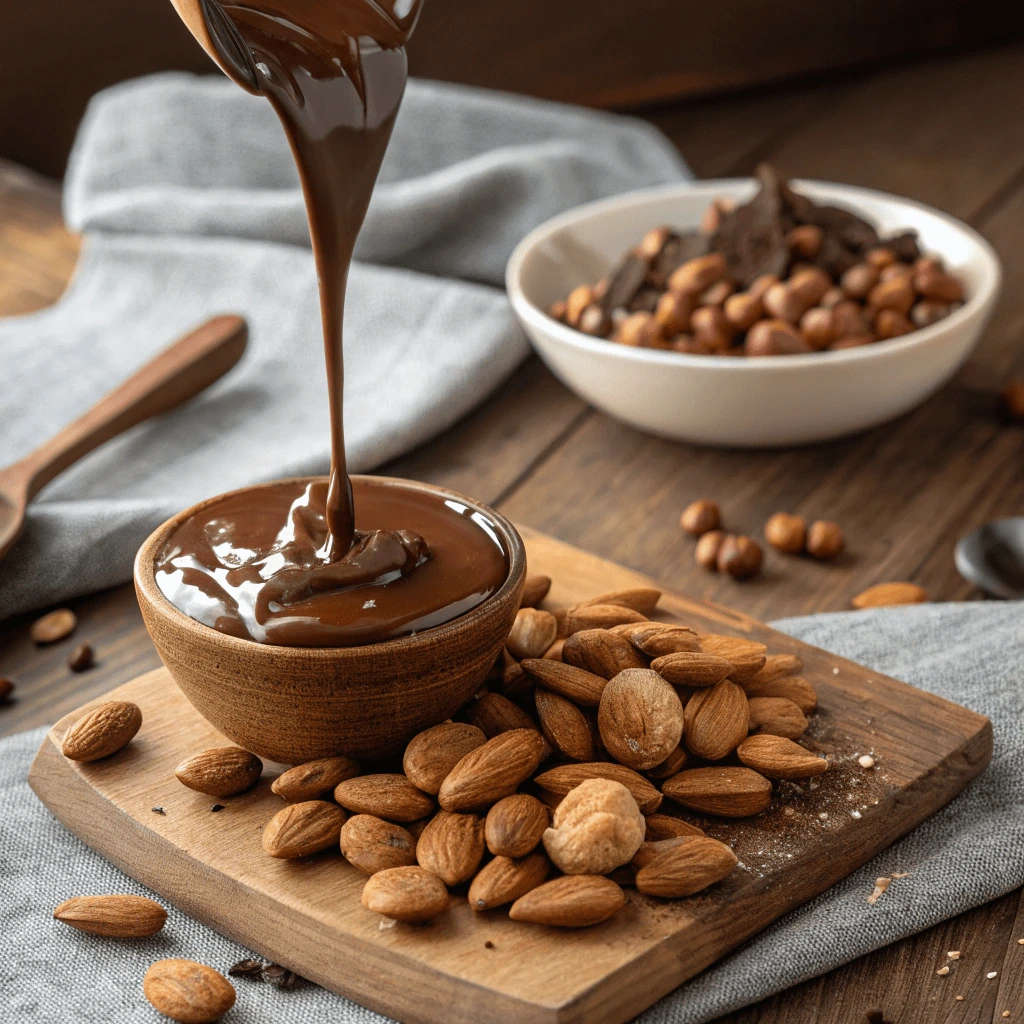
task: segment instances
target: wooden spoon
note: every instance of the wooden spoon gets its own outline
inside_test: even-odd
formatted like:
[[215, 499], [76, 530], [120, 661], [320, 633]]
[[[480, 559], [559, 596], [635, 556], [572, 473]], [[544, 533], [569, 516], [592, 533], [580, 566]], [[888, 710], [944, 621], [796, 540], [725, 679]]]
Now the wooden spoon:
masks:
[[241, 317], [226, 315], [212, 319], [184, 336], [158, 355], [74, 422], [23, 459], [0, 471], [0, 559], [12, 548], [23, 528], [28, 502], [54, 477], [100, 445], [148, 418], [171, 409], [199, 393], [220, 378], [239, 361], [247, 345], [247, 324]]

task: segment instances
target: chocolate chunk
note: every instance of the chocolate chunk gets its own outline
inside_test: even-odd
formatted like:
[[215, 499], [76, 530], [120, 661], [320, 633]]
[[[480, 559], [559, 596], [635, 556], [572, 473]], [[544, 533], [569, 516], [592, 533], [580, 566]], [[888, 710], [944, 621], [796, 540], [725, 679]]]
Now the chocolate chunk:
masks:
[[913, 230], [908, 230], [898, 234], [882, 239], [880, 243], [893, 252], [898, 261], [911, 264], [921, 256], [921, 252], [918, 242], [917, 232]]
[[253, 959], [245, 959], [238, 962], [228, 969], [228, 975], [234, 977], [240, 977], [252, 980], [259, 981], [263, 980], [262, 974], [264, 966], [261, 961]]
[[630, 250], [608, 276], [608, 285], [600, 300], [601, 307], [606, 314], [610, 314], [611, 310], [622, 307], [627, 309], [642, 286], [649, 270], [649, 262]]
[[262, 975], [264, 980], [281, 989], [290, 990], [295, 987], [298, 977], [295, 973], [277, 964], [270, 964], [262, 969]]
[[671, 273], [688, 260], [708, 254], [711, 239], [698, 231], [682, 235], [677, 235], [668, 240], [657, 257], [652, 263], [645, 284], [664, 291]]
[[71, 655], [68, 660], [68, 665], [71, 670], [75, 672], [84, 672], [94, 666], [94, 652], [91, 644], [86, 642], [77, 646]]
[[151, 808], [152, 812], [163, 816], [166, 815], [165, 809], [161, 806], [155, 806]]
[[762, 164], [756, 169], [761, 188], [751, 201], [722, 216], [720, 226], [712, 237], [711, 250], [722, 252], [726, 258], [729, 277], [736, 281], [742, 289], [746, 289], [759, 277], [765, 274], [774, 274], [780, 278], [785, 277], [790, 261], [790, 254], [787, 239], [788, 232], [796, 224], [784, 208], [781, 182], [773, 168]]
[[215, 804], [210, 807], [211, 812], [218, 812], [224, 809], [226, 805], [219, 804]]
[[631, 313], [638, 312], [644, 312], [653, 313], [657, 308], [662, 292], [651, 288], [644, 288], [637, 293], [627, 308]]

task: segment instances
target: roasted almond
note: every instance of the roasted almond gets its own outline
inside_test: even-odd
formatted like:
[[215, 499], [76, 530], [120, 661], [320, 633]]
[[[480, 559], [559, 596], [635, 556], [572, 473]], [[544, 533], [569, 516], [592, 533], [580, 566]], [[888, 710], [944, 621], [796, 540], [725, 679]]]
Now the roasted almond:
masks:
[[699, 651], [673, 653], [655, 658], [650, 667], [673, 685], [699, 687], [712, 686], [726, 678], [732, 669], [732, 663], [724, 658]]
[[503, 665], [501, 678], [503, 691], [506, 696], [513, 697], [528, 693], [533, 684], [532, 677], [527, 676], [520, 664], [505, 647], [502, 654]]
[[769, 778], [782, 779], [802, 779], [820, 774], [828, 769], [827, 759], [818, 757], [791, 740], [781, 736], [771, 735], [757, 735], [747, 738], [737, 749], [737, 755], [744, 764]]
[[790, 700], [797, 705], [805, 715], [814, 711], [817, 705], [817, 695], [812, 685], [804, 677], [788, 675], [762, 682], [752, 680], [743, 684], [743, 688], [749, 698], [766, 697], [780, 697]]
[[142, 712], [135, 703], [120, 701], [110, 701], [102, 704], [90, 711], [71, 726], [64, 735], [61, 749], [65, 758], [80, 762], [91, 762], [110, 755], [122, 749], [135, 736], [142, 724]]
[[637, 871], [635, 882], [638, 891], [648, 895], [666, 898], [680, 898], [700, 891], [721, 880], [731, 873], [738, 861], [732, 850], [722, 842], [706, 837], [694, 837], [682, 841], [661, 852]]
[[574, 788], [588, 779], [603, 778], [620, 782], [628, 788], [643, 814], [652, 814], [662, 803], [662, 794], [644, 777], [624, 766], [608, 762], [596, 762], [588, 764], [574, 764], [555, 767], [537, 776], [534, 781], [544, 790], [562, 798]]
[[191, 789], [211, 796], [226, 797], [238, 794], [252, 787], [262, 774], [263, 762], [253, 754], [237, 746], [208, 749], [181, 762], [175, 770], [175, 775], [182, 784]]
[[291, 859], [307, 856], [338, 845], [341, 829], [346, 817], [345, 812], [335, 804], [321, 800], [311, 800], [288, 805], [277, 813], [265, 827], [262, 839], [263, 850], [271, 857], [282, 859]]
[[608, 680], [627, 668], [646, 668], [649, 662], [628, 639], [607, 629], [590, 629], [575, 633], [565, 640], [562, 651], [562, 662], [587, 670]]
[[161, 905], [150, 899], [135, 895], [106, 895], [73, 897], [58, 905], [52, 914], [55, 919], [80, 931], [105, 937], [122, 938], [148, 937], [160, 931], [166, 921], [167, 913]]
[[684, 806], [700, 812], [727, 817], [745, 817], [757, 814], [767, 809], [771, 801], [771, 784], [766, 778], [749, 768], [731, 766], [688, 769], [663, 783], [664, 794]]
[[512, 628], [506, 641], [507, 648], [516, 659], [533, 658], [540, 658], [550, 647], [557, 637], [557, 621], [550, 612], [528, 607], [519, 609]]
[[645, 841], [657, 842], [661, 840], [685, 836], [704, 835], [705, 833], [698, 827], [675, 817], [663, 814], [652, 814], [645, 817], [646, 825]]
[[478, 810], [489, 807], [504, 797], [512, 794], [520, 784], [533, 775], [548, 749], [548, 743], [538, 731], [530, 729], [515, 729], [498, 735], [466, 755], [458, 762], [444, 781], [439, 792], [439, 801], [443, 809], [454, 812]]
[[576, 605], [567, 611], [565, 621], [566, 636], [570, 636], [583, 630], [594, 629], [608, 629], [620, 624], [644, 621], [646, 617], [641, 613], [620, 605], [588, 605]]
[[544, 659], [558, 662], [562, 662], [562, 652], [566, 638], [558, 638], [552, 645], [543, 656]]
[[611, 632], [624, 637], [632, 643], [634, 637], [647, 636], [672, 628], [672, 624], [642, 620], [635, 622], [623, 623], [610, 628]]
[[476, 815], [453, 813], [441, 810], [431, 819], [417, 841], [416, 857], [419, 864], [439, 877], [446, 885], [453, 886], [470, 879], [477, 871], [485, 851], [484, 830], [484, 820]]
[[416, 861], [416, 840], [410, 832], [401, 826], [366, 813], [351, 816], [340, 831], [340, 851], [353, 866], [369, 875], [389, 868], [414, 865]]
[[220, 1019], [235, 1003], [236, 991], [229, 981], [211, 967], [185, 959], [164, 959], [151, 964], [143, 979], [143, 993], [152, 1006], [163, 1015], [183, 1024], [209, 1024]]
[[436, 807], [432, 797], [420, 790], [402, 773], [366, 775], [346, 780], [338, 785], [334, 792], [335, 800], [343, 807], [355, 813], [367, 814], [397, 822], [410, 822], [427, 816]]
[[683, 729], [683, 708], [677, 693], [660, 675], [649, 669], [627, 669], [609, 681], [603, 692], [598, 713], [598, 721], [601, 737], [606, 749], [620, 763], [637, 770], [652, 768], [665, 760], [679, 744]]
[[489, 809], [485, 823], [485, 838], [487, 846], [492, 854], [513, 858], [520, 858], [533, 851], [539, 844], [542, 836], [549, 823], [549, 816], [546, 808], [533, 795], [516, 793], [500, 800]]
[[586, 927], [606, 920], [615, 914], [625, 903], [625, 896], [620, 886], [605, 877], [596, 875], [566, 875], [540, 885], [519, 898], [510, 907], [509, 916], [512, 920], [561, 927]]
[[488, 910], [513, 902], [543, 883], [550, 871], [550, 863], [543, 852], [537, 851], [517, 859], [502, 855], [495, 856], [474, 878], [468, 893], [468, 901], [471, 908], [478, 911]]
[[854, 608], [861, 609], [922, 603], [928, 602], [928, 595], [924, 588], [909, 582], [888, 582], [874, 585], [861, 592], [852, 599], [851, 603]]
[[314, 760], [291, 768], [274, 780], [271, 789], [277, 795], [290, 802], [298, 802], [318, 799], [331, 793], [340, 782], [358, 775], [361, 769], [358, 761], [342, 756]]
[[618, 590], [601, 594], [580, 603], [578, 607], [602, 605], [609, 605], [627, 608], [648, 615], [654, 611], [662, 595], [661, 591], [655, 588], [645, 587], [637, 587]]
[[784, 737], [794, 740], [800, 737], [806, 731], [808, 724], [806, 717], [797, 705], [785, 698], [760, 697], [748, 699], [749, 725], [751, 734], [767, 734]]
[[645, 840], [632, 858], [631, 865], [634, 871], [638, 871], [667, 851], [675, 848], [681, 844], [693, 840], [698, 835], [681, 835], [653, 841]]
[[645, 775], [649, 778], [659, 780], [671, 777], [683, 769], [687, 762], [687, 753], [681, 744], [660, 764], [646, 771]]
[[433, 795], [437, 794], [444, 779], [461, 758], [486, 742], [487, 736], [478, 726], [465, 723], [447, 722], [422, 731], [409, 741], [403, 756], [403, 768], [406, 775], [417, 788]]
[[594, 748], [589, 726], [585, 717], [577, 706], [565, 698], [538, 686], [534, 693], [537, 713], [544, 736], [556, 751], [571, 760], [588, 762], [594, 759]]
[[768, 682], [781, 677], [799, 674], [803, 668], [803, 662], [798, 656], [790, 654], [778, 654], [774, 655], [767, 655], [765, 664], [750, 680], [744, 681], [744, 689], [752, 683]]
[[545, 688], [566, 697], [581, 707], [597, 707], [607, 681], [604, 677], [561, 661], [553, 661], [545, 659], [525, 659], [521, 665], [529, 675], [542, 683]]
[[729, 677], [738, 682], [752, 677], [765, 665], [767, 646], [758, 642], [735, 637], [711, 634], [700, 637], [701, 647], [704, 652], [722, 657], [730, 661], [732, 668]]
[[700, 639], [693, 630], [684, 626], [670, 625], [658, 631], [636, 631], [630, 639], [633, 644], [652, 659], [683, 652], [697, 652], [701, 650]]
[[366, 909], [402, 922], [419, 923], [432, 919], [445, 911], [449, 903], [448, 891], [441, 879], [431, 872], [419, 866], [403, 866], [378, 871], [368, 879], [362, 891], [361, 902]]
[[539, 606], [550, 590], [552, 579], [548, 576], [537, 574], [528, 574], [525, 581], [521, 602], [521, 608], [535, 608]]
[[531, 729], [539, 731], [537, 723], [520, 707], [506, 697], [499, 694], [489, 692], [482, 695], [471, 707], [468, 714], [472, 724], [478, 728], [488, 739], [514, 729]]
[[684, 726], [687, 749], [692, 753], [707, 760], [720, 760], [728, 755], [747, 736], [749, 716], [747, 697], [742, 689], [730, 680], [726, 679], [712, 687], [698, 690], [687, 702], [684, 714]]
[[55, 643], [71, 634], [77, 626], [77, 618], [74, 612], [66, 608], [61, 608], [53, 611], [35, 620], [30, 627], [30, 637], [35, 644], [42, 645]]

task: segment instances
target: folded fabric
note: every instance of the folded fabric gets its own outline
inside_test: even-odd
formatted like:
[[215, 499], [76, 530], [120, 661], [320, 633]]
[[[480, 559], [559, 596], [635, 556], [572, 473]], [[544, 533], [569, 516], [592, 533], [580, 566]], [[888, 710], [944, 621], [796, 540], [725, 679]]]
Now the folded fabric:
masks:
[[[668, 996], [638, 1018], [644, 1024], [703, 1024], [1024, 885], [1024, 785], [1018, 768], [1024, 755], [1024, 694], [1020, 687], [1020, 666], [1024, 661], [1024, 603], [978, 603], [824, 615], [774, 623], [787, 633], [989, 715], [994, 725], [995, 751], [991, 766], [956, 799], [863, 868], [764, 931], [734, 953]], [[52, 907], [72, 895], [109, 892], [147, 893], [59, 826], [32, 794], [24, 777], [45, 731], [37, 730], [0, 741], [0, 1018], [71, 1024], [139, 1024], [156, 1020], [140, 990], [144, 970], [156, 959], [176, 956], [199, 960], [222, 971], [251, 953], [171, 907], [165, 929], [153, 938], [126, 943], [79, 934], [51, 920]], [[377, 1024], [386, 1018], [306, 982], [290, 993], [239, 980], [237, 1007], [224, 1019], [240, 1024], [322, 1024]], [[906, 872], [875, 905], [866, 903], [876, 876]]]
[[[0, 617], [127, 580], [137, 545], [166, 517], [204, 496], [289, 474], [325, 472], [329, 464], [326, 395], [315, 276], [302, 200], [290, 152], [269, 104], [220, 79], [169, 73], [119, 85], [95, 97], [79, 131], [65, 182], [66, 220], [87, 236], [75, 277], [62, 301], [39, 314], [0, 320], [0, 466], [17, 460], [66, 424], [181, 333], [218, 312], [240, 312], [251, 324], [250, 348], [241, 364], [202, 396], [112, 442], [54, 481], [30, 507], [27, 531], [0, 571]], [[687, 177], [686, 166], [665, 138], [641, 121], [452, 85], [412, 81], [360, 239], [346, 307], [345, 415], [350, 467], [357, 472], [372, 468], [440, 433], [494, 390], [529, 350], [499, 285], [511, 247], [529, 230], [555, 213], [592, 198]]]

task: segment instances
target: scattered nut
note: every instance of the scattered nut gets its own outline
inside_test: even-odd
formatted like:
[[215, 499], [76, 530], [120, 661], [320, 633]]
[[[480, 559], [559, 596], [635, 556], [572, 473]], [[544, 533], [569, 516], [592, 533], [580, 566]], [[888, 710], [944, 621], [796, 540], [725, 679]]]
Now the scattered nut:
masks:
[[729, 536], [725, 537], [719, 548], [716, 561], [719, 571], [726, 572], [738, 580], [749, 578], [757, 574], [761, 567], [763, 556], [760, 546], [748, 536]]
[[684, 510], [680, 518], [680, 525], [686, 532], [699, 537], [709, 532], [718, 530], [720, 525], [720, 513], [718, 505], [713, 501], [702, 499], [693, 502]]
[[77, 616], [69, 609], [64, 608], [55, 610], [34, 621], [30, 628], [30, 636], [34, 643], [41, 645], [51, 644], [63, 639], [72, 633], [77, 625]]
[[822, 560], [829, 560], [835, 558], [844, 550], [845, 540], [842, 529], [835, 522], [825, 521], [816, 521], [811, 526], [808, 532], [806, 545], [808, 553], [815, 558]]
[[711, 530], [700, 537], [695, 550], [695, 559], [702, 567], [713, 571], [717, 569], [718, 553], [726, 537], [725, 533], [720, 530]]
[[807, 532], [806, 520], [802, 517], [782, 512], [778, 512], [771, 516], [765, 525], [764, 532], [765, 538], [771, 546], [784, 553], [797, 554], [804, 550]]
[[1006, 415], [1015, 420], [1024, 420], [1024, 378], [1009, 381], [1001, 393], [1001, 404]]
[[87, 642], [79, 645], [70, 656], [68, 660], [68, 665], [71, 670], [77, 672], [81, 672], [86, 671], [94, 666], [94, 652], [92, 646]]

